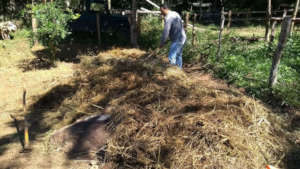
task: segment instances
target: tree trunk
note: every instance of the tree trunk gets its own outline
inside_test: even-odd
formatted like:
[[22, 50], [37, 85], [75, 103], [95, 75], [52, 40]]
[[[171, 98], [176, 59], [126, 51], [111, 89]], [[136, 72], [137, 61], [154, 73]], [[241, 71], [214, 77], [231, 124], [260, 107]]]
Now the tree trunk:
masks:
[[[292, 18], [294, 19], [298, 16], [297, 15], [299, 8], [299, 2], [300, 0], [297, 0], [296, 3], [294, 11]], [[292, 22], [291, 25], [291, 32], [293, 32], [294, 24], [296, 22]]]
[[268, 5], [266, 13], [266, 24], [265, 37], [265, 41], [269, 42], [267, 41], [269, 41], [270, 33], [269, 28], [270, 30], [271, 22], [271, 15], [272, 15], [271, 11], [272, 13], [271, 9], [272, 3], [271, 5], [271, 0], [268, 0]]
[[285, 17], [282, 23], [281, 32], [280, 34], [278, 46], [273, 58], [272, 65], [270, 73], [269, 82], [269, 87], [272, 88], [277, 82], [277, 74], [279, 65], [283, 50], [286, 44], [289, 34], [290, 34], [292, 18], [290, 17]]
[[132, 46], [136, 48], [137, 46], [138, 48], [137, 37], [137, 7], [136, 0], [132, 0], [132, 11], [130, 15], [130, 19], [131, 25], [130, 23], [131, 33], [131, 42]]
[[224, 7], [222, 7], [221, 16], [220, 30], [219, 35], [218, 52], [217, 50], [217, 60], [219, 60], [221, 56], [221, 51], [222, 43], [221, 45], [222, 41], [222, 33], [224, 29], [225, 18], [224, 13]]

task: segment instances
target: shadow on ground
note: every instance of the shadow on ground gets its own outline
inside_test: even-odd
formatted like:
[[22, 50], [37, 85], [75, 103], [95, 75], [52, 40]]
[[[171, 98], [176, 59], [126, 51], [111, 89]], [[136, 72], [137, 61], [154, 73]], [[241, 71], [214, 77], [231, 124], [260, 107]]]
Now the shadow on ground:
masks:
[[[80, 56], [94, 56], [98, 54], [101, 50], [101, 48], [99, 45], [91, 44], [79, 43], [75, 43], [77, 44], [65, 44], [61, 46], [58, 50], [58, 51], [54, 60], [59, 61], [72, 63], [76, 63], [76, 64], [80, 63]], [[38, 70], [43, 69], [49, 69], [55, 67], [55, 66], [54, 62], [50, 60], [51, 56], [51, 55], [50, 51], [46, 48], [41, 50], [35, 51], [32, 53], [37, 57], [31, 60], [24, 60], [18, 65], [23, 71], [24, 72], [33, 70], [38, 69]]]
[[299, 169], [300, 163], [300, 146], [295, 145], [293, 148], [292, 146], [288, 152], [287, 151], [286, 158], [286, 163], [287, 169]]
[[[48, 92], [42, 96], [32, 105], [28, 108], [28, 112], [25, 117], [28, 121], [30, 125], [29, 129], [29, 133], [30, 141], [33, 142], [40, 136], [44, 134], [51, 129], [54, 124], [55, 126], [55, 121], [47, 121], [48, 119], [49, 113], [53, 113], [56, 112], [65, 99], [70, 97], [75, 94], [77, 89], [75, 86], [67, 85], [60, 85], [55, 87]], [[20, 133], [16, 133], [7, 135], [0, 138], [0, 155], [3, 155], [7, 151], [9, 151], [8, 146], [12, 143], [20, 143], [20, 151], [22, 150], [22, 146], [20, 140], [20, 136], [23, 141], [24, 124], [24, 120], [18, 120], [18, 126], [20, 129]], [[15, 128], [15, 124], [13, 121], [6, 125], [8, 125]]]

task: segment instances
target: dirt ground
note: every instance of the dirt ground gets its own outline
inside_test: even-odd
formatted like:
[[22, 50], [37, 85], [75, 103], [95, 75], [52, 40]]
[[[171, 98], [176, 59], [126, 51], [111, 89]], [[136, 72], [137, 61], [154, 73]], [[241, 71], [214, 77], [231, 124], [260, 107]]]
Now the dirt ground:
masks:
[[16, 128], [10, 115], [16, 116], [20, 121], [20, 126], [24, 116], [22, 102], [23, 89], [25, 88], [27, 92], [27, 105], [31, 105], [35, 101], [37, 97], [46, 93], [54, 87], [60, 85], [67, 84], [72, 77], [74, 72], [74, 63], [68, 63], [58, 62], [56, 67], [48, 69], [40, 69], [25, 71], [17, 62], [12, 64], [0, 67], [0, 125], [0, 169], [30, 169], [51, 168], [55, 169], [64, 168], [82, 169], [91, 168], [90, 161], [69, 161], [63, 153], [52, 151], [50, 155], [48, 151], [47, 139], [48, 133], [40, 133], [31, 143], [31, 151], [26, 153], [22, 153], [22, 147], [17, 134]]

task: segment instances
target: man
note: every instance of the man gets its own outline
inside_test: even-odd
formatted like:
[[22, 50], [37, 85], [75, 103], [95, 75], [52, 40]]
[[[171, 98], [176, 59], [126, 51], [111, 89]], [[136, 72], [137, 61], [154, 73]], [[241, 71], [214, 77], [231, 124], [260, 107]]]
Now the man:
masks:
[[182, 19], [178, 13], [170, 10], [166, 4], [160, 6], [160, 9], [161, 13], [164, 17], [165, 23], [160, 45], [160, 49], [161, 48], [165, 45], [168, 38], [170, 38], [171, 42], [172, 42], [171, 45], [168, 57], [171, 65], [176, 65], [181, 68], [182, 68], [182, 55], [183, 47], [185, 43], [186, 39], [186, 34], [184, 30]]

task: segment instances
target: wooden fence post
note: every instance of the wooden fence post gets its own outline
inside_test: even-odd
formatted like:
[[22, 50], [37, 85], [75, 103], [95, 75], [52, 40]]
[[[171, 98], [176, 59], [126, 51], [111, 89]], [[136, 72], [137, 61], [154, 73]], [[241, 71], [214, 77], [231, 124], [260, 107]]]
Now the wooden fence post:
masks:
[[250, 14], [251, 14], [249, 9], [248, 8], [246, 15], [246, 24], [249, 24], [249, 20]]
[[[299, 6], [299, 2], [300, 0], [297, 0], [295, 6], [295, 8], [293, 14], [292, 19], [295, 19], [297, 17]], [[293, 33], [294, 23], [293, 21], [291, 24], [291, 33]]]
[[222, 39], [222, 33], [224, 29], [225, 18], [224, 13], [224, 7], [222, 7], [221, 16], [220, 30], [219, 35], [219, 41], [217, 53], [217, 60], [219, 60], [221, 56], [221, 49], [222, 43], [221, 45]]
[[[271, 44], [274, 40], [275, 36], [275, 31], [277, 23], [277, 22], [275, 19], [272, 24], [272, 28], [270, 38], [270, 42]], [[284, 8], [283, 16], [281, 17], [285, 18], [287, 14], [287, 10], [285, 9]]]
[[274, 40], [275, 36], [275, 31], [277, 23], [277, 22], [275, 19], [272, 23], [271, 33], [270, 38], [270, 42], [271, 44]]
[[269, 28], [270, 30], [271, 22], [271, 18], [272, 14], [271, 11], [272, 13], [271, 8], [271, 2], [273, 1], [269, 0], [268, 1], [268, 5], [266, 13], [266, 25], [265, 30], [266, 28], [265, 33], [265, 41], [269, 42], [267, 41], [269, 41], [270, 33]]
[[[34, 39], [34, 42], [33, 42], [35, 46], [38, 42], [38, 41], [35, 36], [37, 32], [38, 24], [37, 19], [35, 18], [33, 13], [31, 13], [32, 21], [32, 29], [33, 33], [34, 37], [33, 35]], [[35, 2], [33, 1], [35, 0], [32, 0], [32, 4], [33, 6]]]
[[96, 24], [97, 28], [97, 37], [99, 45], [101, 45], [101, 35], [100, 20], [100, 14], [98, 13], [96, 13], [96, 22], [97, 26]]
[[109, 12], [111, 12], [111, 0], [107, 0], [108, 5], [107, 3], [108, 7], [107, 5]]
[[136, 0], [132, 0], [132, 8], [130, 16], [130, 21], [131, 21], [130, 25], [131, 35], [131, 45], [136, 48], [137, 46], [138, 48], [137, 37], [137, 5]]
[[232, 12], [233, 11], [229, 10], [228, 15], [228, 19], [227, 28], [229, 29], [231, 27], [232, 19]]
[[197, 16], [197, 14], [194, 14], [193, 19], [193, 23], [192, 36], [192, 44], [194, 47], [195, 43], [195, 24]]
[[273, 57], [271, 70], [270, 72], [269, 83], [269, 87], [272, 88], [277, 82], [277, 74], [279, 65], [283, 50], [286, 44], [288, 38], [290, 34], [292, 18], [290, 17], [285, 17], [282, 23], [281, 31], [279, 39], [278, 46]]
[[185, 20], [184, 27], [186, 30], [189, 23], [189, 12], [186, 12], [185, 15]]

